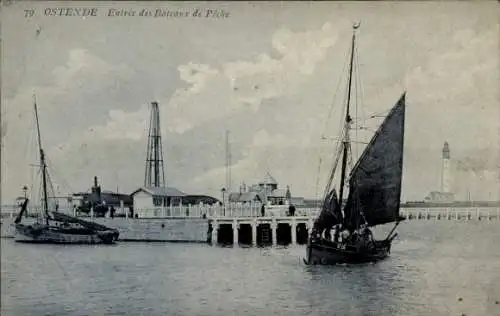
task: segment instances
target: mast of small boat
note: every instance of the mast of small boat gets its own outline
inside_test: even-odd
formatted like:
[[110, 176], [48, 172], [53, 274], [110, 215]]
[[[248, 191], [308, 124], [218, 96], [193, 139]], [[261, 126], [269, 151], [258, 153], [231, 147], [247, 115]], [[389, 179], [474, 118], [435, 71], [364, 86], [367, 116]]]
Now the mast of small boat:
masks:
[[341, 213], [343, 209], [342, 201], [343, 203], [343, 195], [345, 183], [346, 171], [347, 160], [349, 145], [349, 132], [351, 120], [350, 113], [350, 104], [352, 84], [353, 62], [354, 57], [355, 41], [355, 33], [356, 29], [360, 26], [359, 22], [353, 25], [353, 31], [351, 49], [350, 64], [349, 68], [348, 89], [345, 120], [345, 130], [343, 140], [343, 150], [341, 170], [340, 189], [339, 195], [340, 207]]
[[38, 143], [39, 145], [40, 163], [42, 174], [42, 179], [43, 201], [43, 209], [45, 213], [46, 217], [46, 224], [49, 225], [48, 203], [47, 188], [47, 168], [45, 160], [45, 155], [42, 146], [40, 130], [38, 115], [36, 97], [33, 93], [33, 97], [35, 116], [37, 129]]

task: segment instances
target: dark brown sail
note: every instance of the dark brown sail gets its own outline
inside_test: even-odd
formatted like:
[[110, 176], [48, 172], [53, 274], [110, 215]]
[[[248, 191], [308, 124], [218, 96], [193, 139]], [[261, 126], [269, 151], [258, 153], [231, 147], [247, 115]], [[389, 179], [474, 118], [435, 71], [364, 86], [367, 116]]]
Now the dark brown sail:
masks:
[[324, 200], [323, 206], [320, 213], [318, 217], [314, 223], [314, 229], [316, 233], [321, 233], [325, 230], [330, 230], [333, 226], [342, 223], [342, 215], [340, 211], [339, 201], [337, 195], [336, 191], [337, 190], [333, 189]]
[[398, 221], [400, 202], [403, 159], [405, 108], [405, 93], [403, 93], [398, 102], [392, 109], [368, 144], [351, 173], [349, 183], [349, 193], [347, 202], [344, 212], [345, 219], [344, 224], [346, 228], [355, 229], [364, 221], [369, 226], [373, 226]]

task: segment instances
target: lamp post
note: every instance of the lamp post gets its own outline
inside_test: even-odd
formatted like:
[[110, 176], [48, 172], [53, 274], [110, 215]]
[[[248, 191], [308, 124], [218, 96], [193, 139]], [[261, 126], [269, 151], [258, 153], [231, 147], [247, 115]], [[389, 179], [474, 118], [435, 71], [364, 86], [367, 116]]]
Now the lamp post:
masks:
[[223, 212], [223, 216], [225, 216], [225, 195], [226, 189], [223, 187], [221, 190], [222, 196]]

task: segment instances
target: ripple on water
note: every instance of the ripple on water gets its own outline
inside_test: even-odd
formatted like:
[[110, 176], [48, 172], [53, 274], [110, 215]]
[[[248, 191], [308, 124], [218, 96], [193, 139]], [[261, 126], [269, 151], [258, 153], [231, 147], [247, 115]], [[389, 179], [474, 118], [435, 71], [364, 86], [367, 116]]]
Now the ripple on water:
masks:
[[394, 245], [391, 257], [378, 263], [354, 266], [346, 265], [331, 267], [303, 265], [301, 258], [305, 255], [305, 247], [282, 247], [278, 249], [232, 248], [221, 248], [204, 245], [122, 243], [115, 247], [67, 247], [44, 245], [18, 245], [9, 240], [2, 240], [2, 291], [5, 295], [3, 315], [21, 316], [28, 315], [98, 315], [138, 315], [273, 315], [404, 315], [499, 315], [500, 287], [500, 253], [493, 251], [500, 236], [500, 222], [465, 225], [445, 221], [431, 223], [422, 221], [399, 225], [399, 239]]

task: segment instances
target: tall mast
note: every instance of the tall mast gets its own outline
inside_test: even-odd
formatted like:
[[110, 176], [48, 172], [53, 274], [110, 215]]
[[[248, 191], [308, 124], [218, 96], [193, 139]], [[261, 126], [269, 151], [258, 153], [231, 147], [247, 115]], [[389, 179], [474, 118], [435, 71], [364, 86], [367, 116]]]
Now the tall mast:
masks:
[[229, 194], [231, 190], [231, 151], [230, 147], [229, 138], [230, 131], [226, 129], [225, 142], [225, 155], [226, 160], [225, 164], [226, 170], [226, 189], [228, 193]]
[[42, 179], [43, 201], [43, 209], [46, 215], [46, 222], [48, 226], [48, 207], [47, 184], [47, 174], [46, 176], [47, 169], [46, 165], [44, 152], [42, 147], [40, 129], [38, 115], [36, 99], [36, 95], [34, 93], [33, 96], [35, 116], [37, 129], [38, 142], [39, 144], [40, 162], [40, 165], [42, 169]]
[[346, 168], [348, 151], [349, 143], [349, 132], [351, 119], [350, 114], [350, 104], [351, 94], [352, 80], [353, 64], [355, 44], [355, 30], [360, 26], [359, 22], [353, 25], [353, 30], [351, 50], [350, 62], [348, 84], [348, 92], [346, 109], [345, 124], [345, 131], [343, 141], [343, 147], [342, 166], [341, 173], [339, 198], [340, 202], [340, 208], [342, 209], [343, 194], [345, 182]]

